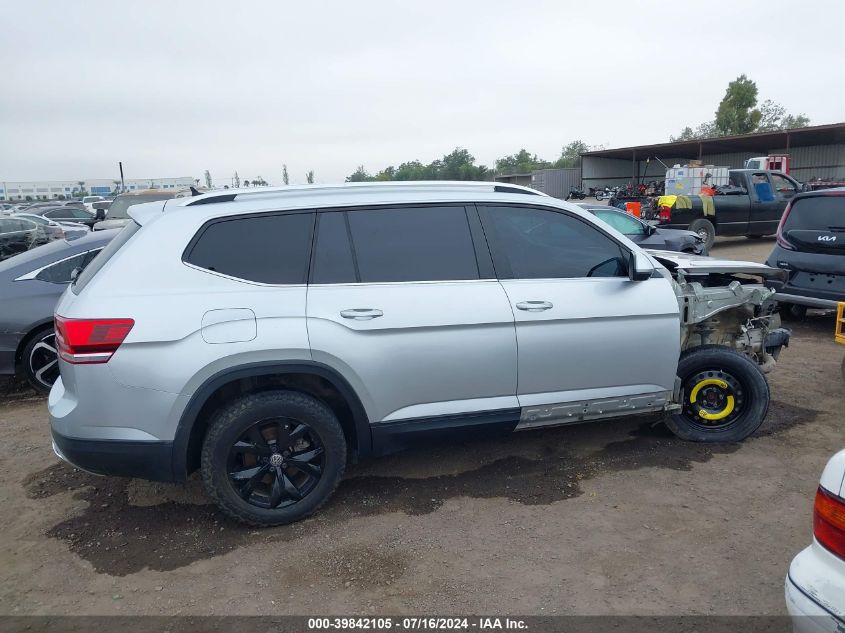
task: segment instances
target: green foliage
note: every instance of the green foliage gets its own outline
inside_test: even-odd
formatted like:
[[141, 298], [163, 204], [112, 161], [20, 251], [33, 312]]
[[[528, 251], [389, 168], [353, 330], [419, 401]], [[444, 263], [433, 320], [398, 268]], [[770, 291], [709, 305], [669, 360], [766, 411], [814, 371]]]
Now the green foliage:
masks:
[[591, 147], [582, 140], [575, 140], [566, 145], [562, 148], [561, 155], [552, 165], [556, 168], [570, 168], [580, 166], [580, 154], [590, 151]]
[[539, 169], [551, 168], [552, 164], [545, 160], [541, 159], [535, 154], [531, 154], [524, 148], [515, 153], [496, 160], [496, 173], [501, 175], [508, 174], [526, 174]]
[[359, 165], [355, 172], [349, 176], [346, 177], [345, 182], [359, 182], [374, 181], [375, 177], [372, 176], [368, 173], [363, 165]]
[[756, 108], [758, 91], [756, 83], [743, 74], [729, 84], [727, 90], [716, 112], [715, 123], [717, 131], [722, 135], [734, 135], [750, 133], [756, 130], [762, 116], [761, 112]]
[[426, 165], [417, 160], [403, 163], [397, 167], [389, 166], [381, 170], [374, 176], [370, 175], [362, 165], [357, 168], [355, 172], [346, 178], [346, 182], [383, 181], [445, 180], [460, 180], [467, 181], [492, 180], [493, 172], [485, 166], [475, 164], [475, 159], [466, 149], [456, 148], [454, 151]]
[[770, 100], [765, 101], [757, 108], [758, 89], [755, 83], [743, 74], [729, 84], [724, 97], [720, 103], [713, 121], [702, 123], [696, 129], [686, 126], [678, 136], [669, 136], [672, 142], [767, 131], [772, 131], [805, 127], [811, 123], [805, 114], [788, 115], [784, 107]]
[[306, 180], [307, 184], [314, 184], [314, 172], [313, 170], [309, 170], [306, 174]]

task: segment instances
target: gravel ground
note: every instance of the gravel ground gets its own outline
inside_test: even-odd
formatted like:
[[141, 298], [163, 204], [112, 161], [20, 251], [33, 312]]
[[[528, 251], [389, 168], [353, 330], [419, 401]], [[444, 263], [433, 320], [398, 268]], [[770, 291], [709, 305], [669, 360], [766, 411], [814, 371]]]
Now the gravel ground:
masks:
[[[0, 399], [0, 590], [0, 614], [255, 614], [352, 613], [671, 614], [784, 614], [783, 579], [791, 557], [810, 542], [812, 498], [825, 461], [843, 445], [840, 363], [845, 350], [833, 343], [831, 315], [814, 314], [795, 327], [791, 346], [770, 378], [774, 400], [768, 418], [756, 435], [740, 445], [706, 446], [676, 441], [654, 417], [642, 417], [458, 443], [431, 444], [353, 467], [321, 514], [292, 526], [266, 530], [247, 529], [225, 519], [208, 503], [196, 478], [180, 486], [91, 476], [58, 463], [50, 451], [44, 399], [19, 390]], [[763, 261], [773, 241], [739, 239], [719, 240], [713, 255]]]

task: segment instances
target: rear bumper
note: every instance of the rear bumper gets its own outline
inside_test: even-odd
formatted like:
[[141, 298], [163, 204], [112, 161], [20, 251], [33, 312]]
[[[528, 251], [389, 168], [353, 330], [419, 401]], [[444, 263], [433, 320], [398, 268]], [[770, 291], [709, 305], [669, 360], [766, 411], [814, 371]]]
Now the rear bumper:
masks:
[[67, 437], [52, 430], [53, 450], [58, 457], [71, 465], [94, 474], [133, 477], [158, 481], [173, 481], [172, 462], [172, 442], [159, 441], [94, 440]]
[[812, 545], [800, 552], [792, 561], [785, 583], [785, 595], [787, 610], [793, 618], [794, 630], [798, 632], [837, 632], [845, 629], [845, 612], [843, 608], [845, 596], [845, 562], [826, 550], [814, 540]]

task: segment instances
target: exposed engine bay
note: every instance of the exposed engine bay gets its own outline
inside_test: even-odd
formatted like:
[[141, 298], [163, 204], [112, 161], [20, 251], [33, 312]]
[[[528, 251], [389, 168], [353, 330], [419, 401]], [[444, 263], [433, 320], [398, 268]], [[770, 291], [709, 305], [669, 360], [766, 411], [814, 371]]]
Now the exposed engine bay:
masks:
[[775, 292], [764, 284], [769, 279], [775, 279], [785, 276], [786, 272], [760, 264], [717, 259], [664, 251], [647, 251], [669, 272], [680, 308], [680, 337], [682, 350], [705, 345], [718, 345], [732, 348], [754, 360], [765, 374], [773, 369], [781, 349], [788, 344], [791, 332], [781, 326], [780, 316], [776, 312], [776, 303], [772, 298]]

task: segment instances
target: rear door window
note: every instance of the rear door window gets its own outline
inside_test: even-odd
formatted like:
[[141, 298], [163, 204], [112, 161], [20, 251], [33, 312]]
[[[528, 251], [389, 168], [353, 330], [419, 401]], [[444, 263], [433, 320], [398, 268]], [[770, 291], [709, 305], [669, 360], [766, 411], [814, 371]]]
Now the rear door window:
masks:
[[314, 219], [314, 212], [287, 214], [266, 214], [222, 219], [211, 222], [202, 229], [189, 247], [185, 261], [201, 268], [245, 280], [270, 284], [305, 284], [307, 276]]
[[479, 280], [479, 270], [465, 208], [461, 206], [442, 206], [438, 207], [410, 207], [383, 209], [351, 210], [347, 212], [350, 230], [360, 281], [364, 283], [463, 280]]

